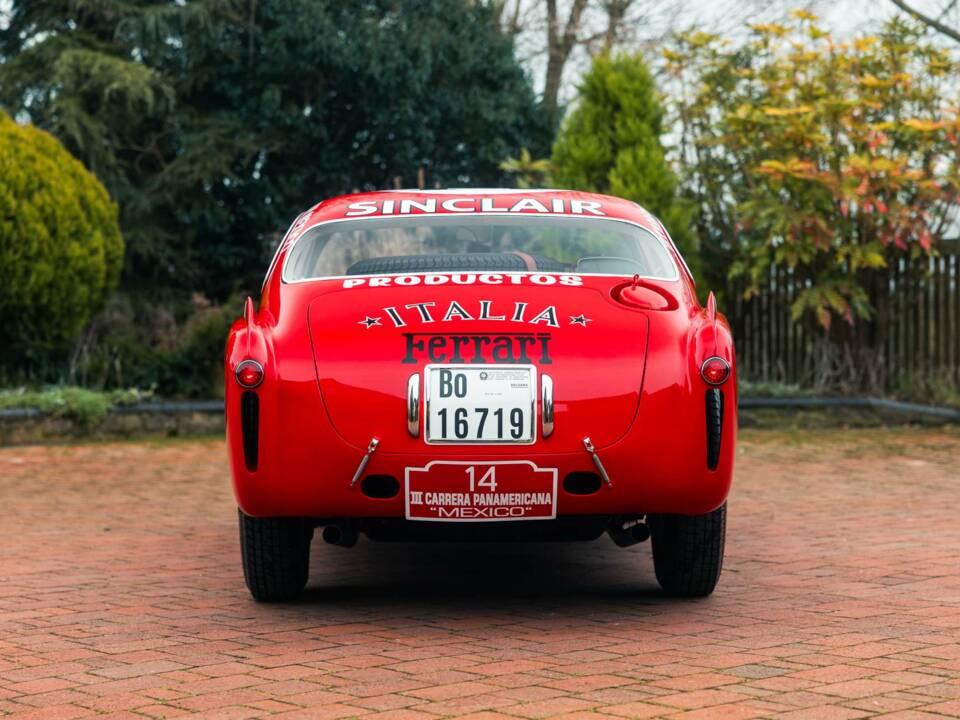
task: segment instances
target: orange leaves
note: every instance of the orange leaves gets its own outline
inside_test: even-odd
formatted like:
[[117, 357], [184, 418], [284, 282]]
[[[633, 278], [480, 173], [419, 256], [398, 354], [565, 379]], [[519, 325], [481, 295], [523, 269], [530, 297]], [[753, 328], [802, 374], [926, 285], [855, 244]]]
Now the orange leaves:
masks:
[[756, 171], [781, 180], [788, 175], [799, 179], [823, 181], [829, 175], [819, 170], [813, 162], [792, 157], [785, 162], [773, 160], [764, 160], [758, 167]]
[[921, 132], [928, 133], [943, 129], [946, 125], [946, 121], [942, 120], [928, 120], [915, 118], [902, 121], [902, 125]]
[[685, 74], [678, 75], [686, 87], [697, 90], [683, 105], [684, 136], [697, 153], [687, 159], [690, 184], [701, 205], [703, 218], [722, 218], [725, 226], [739, 229], [719, 241], [737, 272], [760, 283], [771, 263], [788, 265], [810, 290], [794, 309], [825, 325], [839, 316], [848, 321], [870, 313], [858, 283], [868, 280], [870, 272], [903, 253], [928, 253], [937, 241], [936, 232], [951, 225], [943, 220], [960, 195], [960, 97], [945, 96], [944, 74], [960, 76], [960, 66], [907, 23], [892, 22], [873, 35], [836, 40], [815, 27], [816, 17], [800, 12], [784, 22], [753, 26], [754, 34], [736, 46], [724, 47], [715, 41], [699, 47], [684, 46]]
[[767, 107], [763, 109], [763, 113], [768, 116], [777, 117], [785, 117], [809, 113], [813, 111], [813, 107], [806, 105], [796, 107], [784, 108]]

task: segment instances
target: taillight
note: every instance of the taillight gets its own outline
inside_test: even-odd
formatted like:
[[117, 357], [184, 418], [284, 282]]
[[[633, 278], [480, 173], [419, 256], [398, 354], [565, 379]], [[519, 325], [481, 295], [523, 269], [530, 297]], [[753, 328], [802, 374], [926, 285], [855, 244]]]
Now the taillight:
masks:
[[719, 357], [713, 356], [704, 361], [700, 370], [703, 380], [710, 385], [721, 385], [728, 379], [730, 372], [730, 366], [725, 360]]
[[247, 389], [253, 389], [260, 385], [263, 380], [264, 372], [262, 365], [258, 362], [251, 359], [240, 362], [236, 369], [235, 374], [238, 384]]

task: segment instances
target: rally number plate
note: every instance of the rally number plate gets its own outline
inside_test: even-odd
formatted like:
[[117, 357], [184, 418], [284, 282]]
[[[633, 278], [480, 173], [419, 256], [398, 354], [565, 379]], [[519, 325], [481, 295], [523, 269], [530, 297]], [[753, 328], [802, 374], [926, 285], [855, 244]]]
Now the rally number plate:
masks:
[[410, 467], [405, 469], [405, 496], [406, 518], [410, 520], [448, 522], [469, 522], [525, 520], [545, 520], [556, 518], [557, 482], [557, 468], [540, 468], [529, 460], [490, 462], [452, 461], [432, 461], [423, 467]]
[[468, 365], [426, 365], [425, 372], [426, 422], [425, 442], [435, 444], [532, 444], [535, 440], [536, 390], [536, 368], [531, 365], [472, 366]]

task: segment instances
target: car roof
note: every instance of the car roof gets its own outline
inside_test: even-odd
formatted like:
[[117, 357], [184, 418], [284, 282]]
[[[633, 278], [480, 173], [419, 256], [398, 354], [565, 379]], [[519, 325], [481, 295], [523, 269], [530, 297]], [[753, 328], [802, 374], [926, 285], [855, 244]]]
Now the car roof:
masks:
[[663, 225], [655, 216], [636, 202], [603, 194], [561, 189], [446, 188], [442, 189], [396, 189], [347, 194], [323, 200], [302, 213], [295, 221], [278, 247], [268, 274], [272, 272], [282, 251], [289, 249], [303, 233], [315, 226], [329, 221], [385, 217], [497, 215], [517, 215], [551, 217], [592, 217], [627, 221], [648, 230], [671, 248], [688, 274], [685, 262]]
[[288, 235], [288, 243], [293, 241], [305, 230], [320, 223], [340, 219], [424, 215], [474, 215], [515, 214], [566, 217], [601, 217], [624, 220], [637, 224], [669, 242], [669, 237], [659, 220], [651, 213], [635, 202], [607, 195], [577, 191], [553, 189], [450, 188], [444, 189], [386, 190], [348, 194], [321, 201], [300, 215]]

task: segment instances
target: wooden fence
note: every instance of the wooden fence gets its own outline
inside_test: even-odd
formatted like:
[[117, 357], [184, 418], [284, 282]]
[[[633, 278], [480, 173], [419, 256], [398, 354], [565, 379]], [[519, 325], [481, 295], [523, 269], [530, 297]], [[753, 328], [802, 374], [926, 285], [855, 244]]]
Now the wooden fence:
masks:
[[[942, 381], [960, 388], [960, 240], [941, 244], [938, 256], [912, 261], [903, 260], [881, 272], [874, 290], [875, 316], [857, 329], [868, 351], [865, 357], [853, 359], [863, 373], [862, 389], [893, 390], [915, 381]], [[773, 267], [760, 294], [746, 301], [734, 287], [727, 295], [727, 315], [734, 330], [740, 378], [756, 382], [794, 383], [809, 387], [825, 384], [818, 375], [824, 373], [826, 348], [821, 332], [791, 320], [791, 307], [799, 287], [787, 268]]]

